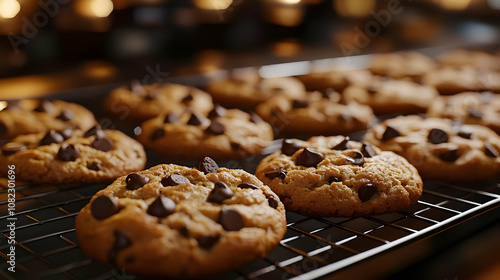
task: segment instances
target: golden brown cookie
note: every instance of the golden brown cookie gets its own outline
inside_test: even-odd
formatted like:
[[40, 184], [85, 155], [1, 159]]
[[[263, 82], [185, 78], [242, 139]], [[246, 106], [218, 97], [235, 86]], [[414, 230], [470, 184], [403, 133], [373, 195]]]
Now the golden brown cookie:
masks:
[[370, 63], [370, 69], [374, 74], [382, 76], [388, 76], [397, 79], [401, 79], [407, 77], [418, 80], [422, 76], [432, 69], [436, 68], [437, 64], [433, 59], [421, 53], [409, 51], [411, 52], [389, 53], [378, 53], [372, 55]]
[[119, 178], [105, 189], [98, 192], [76, 217], [76, 230], [82, 250], [98, 262], [107, 263], [132, 273], [177, 278], [201, 277], [238, 268], [244, 264], [264, 256], [279, 244], [286, 231], [286, 222], [284, 206], [270, 189], [254, 176], [242, 170], [232, 170], [218, 167], [214, 161], [206, 157], [198, 169], [170, 164], [163, 164]]
[[313, 72], [305, 75], [297, 76], [306, 86], [307, 90], [314, 91], [316, 90], [324, 92], [330, 88], [337, 91], [342, 91], [347, 87], [351, 85], [356, 85], [362, 87], [368, 87], [372, 79], [372, 75], [369, 70], [361, 70], [332, 70], [324, 72]]
[[325, 137], [312, 137], [307, 142], [295, 139], [284, 139], [281, 150], [270, 155], [262, 160], [257, 168], [256, 176], [273, 190], [278, 195], [288, 211], [292, 211], [309, 216], [332, 216], [347, 217], [376, 215], [403, 210], [418, 200], [422, 193], [423, 183], [416, 169], [402, 157], [390, 152], [382, 152], [377, 148], [369, 144], [351, 141], [345, 136]]
[[457, 50], [448, 51], [441, 54], [437, 56], [436, 60], [442, 65], [459, 67], [463, 66], [467, 66], [472, 67], [478, 69], [485, 69], [495, 71], [500, 71], [500, 57], [486, 52], [474, 50], [456, 49]]
[[500, 136], [490, 129], [479, 125], [467, 125], [458, 123], [448, 119], [429, 118], [425, 119], [419, 116], [400, 116], [383, 122], [375, 126], [367, 132], [364, 139], [384, 150], [395, 152], [403, 156], [418, 169], [423, 178], [442, 181], [463, 182], [485, 181], [500, 177]]
[[102, 130], [98, 125], [87, 131], [67, 129], [60, 131], [51, 130], [46, 133], [30, 134], [18, 136], [1, 147], [0, 162], [0, 173], [7, 176], [8, 166], [15, 165], [16, 179], [38, 184], [46, 183], [53, 184], [86, 183], [102, 182], [114, 179], [129, 172], [143, 169], [146, 161], [145, 153], [141, 144], [117, 130]]
[[432, 70], [422, 77], [422, 84], [423, 84], [435, 87], [440, 93], [445, 95], [458, 93], [466, 91], [487, 91], [500, 92], [500, 73], [486, 69], [478, 69], [468, 66], [462, 66], [458, 67], [452, 66], [445, 66]]

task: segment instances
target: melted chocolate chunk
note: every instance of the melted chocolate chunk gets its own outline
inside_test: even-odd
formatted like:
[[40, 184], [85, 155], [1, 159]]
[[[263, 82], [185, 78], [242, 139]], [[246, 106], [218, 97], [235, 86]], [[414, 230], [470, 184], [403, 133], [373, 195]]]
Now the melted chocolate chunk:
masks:
[[384, 141], [397, 137], [401, 135], [399, 131], [394, 128], [390, 126], [386, 126], [386, 129], [382, 136], [382, 140]]
[[364, 163], [364, 157], [362, 153], [357, 151], [353, 151], [353, 155], [345, 158], [351, 163], [355, 165], [357, 165], [362, 166]]
[[372, 198], [377, 192], [377, 187], [372, 184], [369, 183], [369, 184], [364, 185], [359, 188], [358, 193], [359, 198], [362, 202], [366, 202]]
[[277, 199], [273, 196], [267, 196], [268, 203], [271, 208], [277, 209], [277, 208], [279, 205], [279, 203]]
[[7, 127], [4, 122], [1, 122], [0, 120], [0, 134], [6, 134], [8, 129], [7, 128]]
[[189, 125], [197, 126], [203, 123], [203, 122], [205, 118], [201, 115], [197, 113], [193, 112], [192, 111], [191, 116], [187, 123]]
[[259, 189], [258, 187], [252, 184], [248, 183], [242, 183], [240, 184], [236, 187], [243, 189]]
[[69, 127], [67, 128], [66, 128], [60, 131], [57, 132], [62, 135], [64, 139], [65, 140], [66, 140], [72, 137], [73, 132], [73, 128]]
[[175, 210], [176, 205], [175, 204], [171, 199], [163, 195], [161, 195], [153, 201], [149, 206], [147, 210], [148, 214], [156, 217], [163, 218], [173, 213]]
[[102, 165], [99, 163], [93, 162], [90, 166], [86, 167], [91, 170], [98, 171], [102, 169]]
[[457, 135], [463, 138], [467, 139], [471, 139], [472, 135], [472, 132], [469, 132], [461, 130], [461, 131], [458, 132]]
[[208, 157], [204, 157], [202, 161], [199, 163], [198, 170], [204, 173], [205, 174], [213, 173], [217, 173], [218, 168], [219, 168], [217, 164], [212, 158]]
[[46, 134], [41, 140], [39, 144], [40, 145], [49, 145], [53, 143], [59, 143], [64, 141], [64, 137], [59, 133], [54, 130], [49, 130]]
[[64, 109], [57, 118], [63, 121], [69, 121], [73, 119], [74, 119], [74, 114], [71, 110], [65, 109]]
[[91, 212], [95, 219], [100, 220], [106, 219], [107, 218], [117, 213], [118, 213], [119, 209], [118, 200], [113, 197], [103, 195], [96, 197], [93, 201], [91, 205]]
[[335, 182], [341, 182], [342, 180], [342, 179], [336, 176], [330, 176], [328, 179], [328, 183], [331, 184]]
[[183, 225], [182, 227], [178, 229], [179, 233], [183, 236], [185, 237], [189, 237], [189, 231], [186, 225]]
[[175, 113], [168, 113], [164, 119], [163, 123], [174, 123], [178, 122], [179, 118], [179, 116]]
[[37, 107], [34, 110], [34, 111], [39, 112], [43, 112], [48, 113], [52, 112], [55, 108], [51, 101], [45, 100], [41, 100]]
[[275, 171], [270, 171], [265, 173], [265, 176], [272, 180], [272, 179], [277, 178], [281, 179], [282, 180], [286, 178], [287, 172], [286, 170], [273, 170]]
[[126, 176], [126, 188], [129, 190], [136, 190], [142, 187], [147, 183], [150, 181], [149, 177], [145, 176], [141, 174], [136, 173], [132, 173]]
[[366, 157], [369, 158], [375, 156], [376, 154], [374, 147], [370, 143], [366, 142], [363, 142], [362, 145], [361, 152], [365, 158]]
[[238, 231], [244, 227], [244, 221], [240, 213], [232, 208], [224, 207], [221, 211], [219, 218], [219, 222], [226, 231]]
[[206, 130], [208, 132], [216, 135], [220, 135], [225, 133], [226, 131], [226, 127], [220, 122], [213, 120]]
[[101, 133], [105, 136], [100, 136], [100, 134], [97, 134], [96, 138], [94, 140], [91, 145], [94, 149], [106, 152], [110, 151], [113, 149], [114, 145], [113, 141], [107, 137], [104, 133]]
[[217, 104], [215, 104], [213, 109], [209, 112], [208, 117], [211, 119], [219, 117], [224, 117], [226, 114], [226, 109], [223, 107]]
[[302, 100], [294, 99], [292, 102], [292, 107], [295, 108], [305, 108], [309, 106], [309, 102], [306, 100]]
[[482, 113], [479, 109], [475, 108], [469, 108], [468, 111], [469, 116], [473, 118], [480, 119], [482, 118]]
[[99, 132], [97, 131], [102, 131], [101, 125], [97, 124], [85, 132], [84, 137], [88, 137], [96, 135]]
[[80, 155], [80, 151], [77, 146], [76, 146], [72, 144], [63, 144], [60, 148], [57, 154], [57, 159], [63, 161], [75, 161]]
[[308, 167], [316, 167], [324, 158], [323, 154], [311, 148], [307, 148], [303, 150], [301, 154], [297, 156], [296, 160], [296, 164], [301, 166]]
[[344, 150], [349, 149], [351, 148], [349, 144], [349, 142], [350, 138], [346, 136], [341, 142], [332, 148], [334, 150]]
[[489, 143], [486, 143], [485, 145], [485, 149], [484, 151], [486, 155], [493, 158], [497, 158], [499, 156], [499, 152], [496, 150], [494, 146]]
[[114, 231], [114, 234], [115, 240], [109, 252], [108, 253], [108, 259], [111, 264], [115, 265], [116, 263], [116, 258], [119, 252], [120, 251], [132, 245], [132, 243], [130, 239], [120, 231]]
[[221, 182], [216, 182], [213, 189], [209, 194], [207, 198], [207, 202], [211, 202], [220, 204], [226, 199], [227, 199], [231, 198], [234, 194], [233, 192], [225, 183]]
[[27, 150], [27, 147], [23, 144], [21, 143], [12, 142], [4, 144], [1, 149], [3, 154], [3, 155], [8, 156], [16, 153], [19, 152]]
[[188, 91], [188, 94], [180, 101], [183, 103], [187, 103], [193, 100], [194, 98], [194, 97], [191, 92], [192, 91], [191, 89], [189, 93]]
[[453, 162], [457, 160], [459, 156], [458, 153], [458, 149], [457, 148], [451, 149], [437, 156], [442, 160], [448, 162]]
[[434, 128], [430, 130], [428, 136], [428, 141], [433, 144], [437, 144], [444, 143], [448, 142], [449, 136], [448, 138], [448, 134], [444, 131], [440, 129], [436, 128]]
[[281, 150], [282, 153], [288, 156], [292, 156], [294, 153], [300, 149], [301, 149], [301, 146], [297, 143], [291, 139], [283, 139]]
[[161, 184], [165, 187], [170, 186], [176, 186], [180, 184], [190, 184], [190, 183], [189, 179], [178, 173], [174, 173], [166, 177], [161, 180]]
[[202, 248], [207, 250], [211, 248], [217, 243], [220, 238], [220, 235], [215, 235], [217, 236], [207, 236], [196, 238], [197, 241], [199, 246]]

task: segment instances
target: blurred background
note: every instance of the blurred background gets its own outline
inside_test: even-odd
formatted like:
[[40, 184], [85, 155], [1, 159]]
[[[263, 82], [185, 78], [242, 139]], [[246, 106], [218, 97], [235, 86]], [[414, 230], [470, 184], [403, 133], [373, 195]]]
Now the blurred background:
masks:
[[190, 74], [229, 68], [391, 51], [442, 47], [495, 46], [499, 42], [500, 14], [500, 0], [266, 0], [0, 0], [0, 97], [19, 97], [64, 89], [120, 82], [154, 73], [161, 76]]

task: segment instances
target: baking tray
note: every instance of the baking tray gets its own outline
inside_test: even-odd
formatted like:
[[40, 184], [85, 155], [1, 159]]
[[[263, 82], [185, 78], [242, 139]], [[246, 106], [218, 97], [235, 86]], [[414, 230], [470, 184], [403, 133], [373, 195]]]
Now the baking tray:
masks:
[[[417, 203], [400, 212], [372, 217], [344, 218], [311, 218], [287, 211], [287, 231], [279, 245], [264, 258], [248, 264], [237, 270], [203, 279], [340, 279], [344, 278], [369, 279], [383, 278], [457, 241], [498, 220], [500, 209], [500, 182], [454, 184], [425, 181], [423, 194]], [[0, 279], [110, 279], [137, 280], [146, 278], [93, 261], [80, 250], [74, 228], [75, 218], [80, 210], [98, 190], [105, 188], [107, 184], [74, 185], [64, 186], [45, 185], [39, 186], [28, 185], [16, 187], [15, 215], [9, 217], [8, 206], [7, 180], [3, 178], [0, 182], [0, 257], [5, 260], [0, 264]], [[55, 93], [49, 97], [79, 103], [94, 111], [96, 116], [105, 127], [120, 129], [133, 137], [138, 124], [108, 118], [98, 105], [109, 91], [119, 85], [108, 85]], [[271, 65], [260, 68], [261, 75], [266, 77], [296, 75], [308, 73], [313, 68], [334, 65], [352, 68], [365, 68], [369, 55], [355, 57], [318, 60]], [[281, 141], [276, 139], [265, 151], [263, 155], [238, 160], [218, 161], [219, 165], [231, 168], [242, 168], [253, 173], [257, 165], [264, 155], [279, 149]], [[227, 77], [227, 71], [218, 71], [203, 75], [169, 77], [161, 82], [175, 82], [203, 87], [209, 80]], [[16, 273], [7, 271], [10, 249], [10, 231], [6, 225], [15, 219]], [[147, 167], [162, 163], [175, 163], [195, 167], [198, 162], [167, 159], [149, 151]], [[351, 135], [353, 140], [359, 139], [362, 133]]]

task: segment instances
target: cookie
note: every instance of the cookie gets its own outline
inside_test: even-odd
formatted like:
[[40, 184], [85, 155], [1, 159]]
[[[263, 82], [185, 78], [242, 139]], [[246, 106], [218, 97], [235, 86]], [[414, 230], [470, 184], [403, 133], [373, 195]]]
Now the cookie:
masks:
[[97, 125], [87, 131], [67, 129], [60, 131], [51, 130], [46, 133], [42, 133], [22, 135], [15, 138], [1, 147], [0, 162], [0, 174], [7, 175], [9, 166], [14, 165], [16, 169], [16, 179], [39, 184], [43, 183], [54, 184], [87, 183], [104, 182], [118, 177], [129, 172], [143, 169], [146, 161], [144, 149], [139, 143], [119, 131], [113, 130], [103, 130]]
[[133, 80], [129, 86], [123, 86], [112, 91], [105, 100], [104, 106], [107, 113], [122, 120], [131, 120], [142, 121], [156, 117], [160, 115], [173, 112], [178, 113], [182, 112], [188, 109], [192, 109], [203, 113], [207, 113], [213, 109], [212, 97], [207, 93], [196, 88], [184, 85], [168, 83], [164, 84], [142, 85], [137, 81]]
[[286, 231], [286, 222], [284, 206], [270, 189], [254, 176], [242, 170], [219, 168], [215, 162], [209, 158], [205, 158], [198, 169], [170, 164], [163, 164], [119, 178], [105, 189], [98, 192], [76, 217], [76, 229], [81, 249], [96, 261], [112, 265], [132, 273], [177, 278], [201, 277], [235, 269], [253, 260], [263, 257], [279, 243]]
[[302, 98], [305, 94], [305, 87], [300, 81], [293, 77], [267, 78], [261, 78], [258, 72], [253, 70], [247, 70], [245, 71], [234, 71], [228, 79], [209, 83], [206, 89], [212, 96], [215, 102], [227, 108], [238, 108], [248, 110], [255, 108], [258, 104], [262, 103], [277, 95], [283, 95], [295, 98]]
[[487, 91], [500, 92], [500, 73], [483, 69], [478, 69], [468, 66], [455, 67], [453, 66], [444, 66], [431, 71], [422, 77], [422, 82], [423, 84], [435, 87], [440, 93], [445, 95], [454, 94], [466, 91]]
[[256, 176], [277, 194], [287, 210], [309, 216], [324, 217], [328, 216], [341, 217], [348, 217], [378, 215], [402, 210], [416, 202], [422, 193], [423, 183], [416, 169], [402, 157], [390, 152], [382, 151], [370, 144], [352, 141], [347, 137], [341, 136], [323, 137], [311, 137], [307, 142], [295, 139], [285, 139], [280, 150], [263, 159], [257, 167]]
[[451, 96], [443, 96], [436, 99], [429, 108], [427, 114], [430, 117], [445, 118], [453, 119], [466, 124], [477, 124], [486, 126], [500, 134], [500, 95], [489, 92], [484, 92], [480, 93], [476, 92], [464, 92]]
[[367, 132], [364, 139], [382, 149], [395, 152], [403, 156], [418, 169], [419, 173], [424, 179], [454, 182], [472, 182], [485, 181], [500, 177], [500, 136], [485, 126], [461, 124], [448, 119], [429, 118], [425, 119], [419, 116], [400, 116], [385, 121], [375, 126]]
[[324, 72], [313, 72], [305, 75], [297, 76], [305, 85], [307, 90], [312, 91], [320, 91], [325, 92], [330, 88], [337, 91], [342, 91], [347, 87], [351, 85], [357, 85], [362, 87], [366, 87], [370, 84], [372, 77], [372, 73], [368, 70], [363, 69], [361, 70], [331, 70]]
[[360, 87], [355, 85], [346, 88], [343, 93], [343, 98], [349, 102], [356, 102], [370, 106], [376, 114], [387, 114], [400, 113], [404, 114], [419, 113], [425, 112], [432, 103], [435, 97], [439, 94], [434, 88], [418, 84], [410, 81], [379, 78], [367, 88]]
[[486, 52], [474, 50], [456, 49], [457, 50], [448, 51], [438, 55], [436, 59], [440, 65], [453, 66], [457, 67], [466, 66], [472, 67], [476, 69], [483, 69], [495, 71], [500, 71], [500, 57]]
[[258, 117], [236, 109], [226, 109], [218, 105], [209, 114], [205, 115], [192, 111], [178, 115], [174, 113], [161, 116], [144, 122], [141, 126], [141, 133], [137, 138], [145, 147], [165, 156], [174, 157], [200, 158], [204, 156], [208, 156], [218, 159], [240, 158], [261, 153], [262, 149], [266, 147], [273, 138], [273, 132], [271, 126]]
[[270, 99], [266, 102], [259, 105], [255, 110], [261, 117], [272, 125], [276, 133], [282, 132], [304, 134], [344, 134], [366, 129], [373, 118], [373, 113], [370, 107], [353, 102], [349, 102], [345, 103], [341, 102], [339, 93], [330, 91], [325, 93], [315, 92], [311, 92], [304, 98], [296, 99], [285, 96], [278, 96]]
[[33, 133], [46, 132], [52, 129], [57, 130], [62, 130], [66, 128], [71, 128], [87, 130], [96, 124], [94, 114], [82, 106], [74, 103], [57, 100], [45, 100], [25, 99], [23, 100], [12, 100], [7, 102], [7, 106], [0, 112], [0, 139], [10, 139], [23, 134], [29, 134]]
[[413, 79], [419, 81], [422, 76], [429, 71], [437, 67], [436, 61], [425, 55], [417, 52], [413, 52], [392, 53], [379, 53], [371, 55], [370, 69], [375, 75], [388, 76], [396, 79], [400, 79], [408, 77]]

